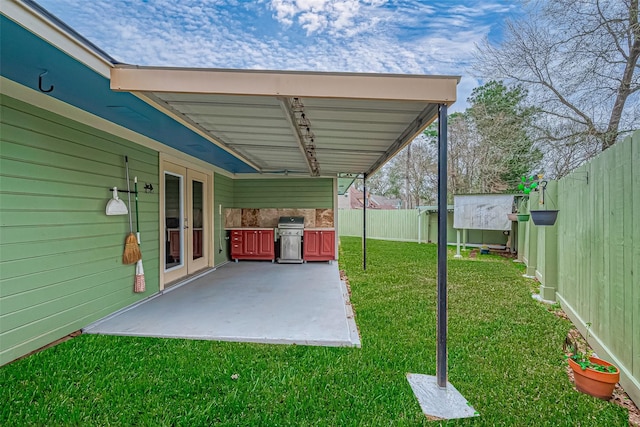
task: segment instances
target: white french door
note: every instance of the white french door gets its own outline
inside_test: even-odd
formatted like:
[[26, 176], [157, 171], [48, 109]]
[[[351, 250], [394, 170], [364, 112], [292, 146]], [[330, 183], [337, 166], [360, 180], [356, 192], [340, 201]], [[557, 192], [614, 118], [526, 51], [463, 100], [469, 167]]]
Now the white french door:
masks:
[[162, 261], [163, 279], [164, 284], [176, 281], [209, 266], [210, 218], [211, 213], [209, 209], [210, 201], [208, 175], [171, 162], [163, 161], [163, 201], [162, 212], [164, 220], [163, 241], [164, 256]]

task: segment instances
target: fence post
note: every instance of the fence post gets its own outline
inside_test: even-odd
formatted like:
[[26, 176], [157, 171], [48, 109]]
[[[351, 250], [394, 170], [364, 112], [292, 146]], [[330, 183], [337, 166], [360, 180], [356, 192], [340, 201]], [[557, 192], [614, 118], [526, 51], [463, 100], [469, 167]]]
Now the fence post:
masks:
[[[541, 266], [538, 270], [541, 275], [540, 280], [540, 295], [543, 300], [552, 301], [556, 300], [556, 292], [558, 280], [558, 254], [557, 250], [558, 242], [558, 223], [552, 226], [548, 226], [540, 227], [539, 233], [541, 234], [539, 241], [543, 248], [541, 256], [545, 257], [542, 261]], [[558, 198], [557, 181], [549, 181], [545, 190], [545, 209], [557, 209]]]
[[[527, 268], [524, 276], [528, 278], [535, 278], [536, 276], [537, 261], [538, 251], [537, 252], [538, 244], [538, 228], [535, 226], [530, 218], [525, 224], [525, 244], [523, 260]], [[528, 213], [530, 214], [531, 206], [538, 203], [537, 193], [532, 192], [528, 201], [529, 205]]]

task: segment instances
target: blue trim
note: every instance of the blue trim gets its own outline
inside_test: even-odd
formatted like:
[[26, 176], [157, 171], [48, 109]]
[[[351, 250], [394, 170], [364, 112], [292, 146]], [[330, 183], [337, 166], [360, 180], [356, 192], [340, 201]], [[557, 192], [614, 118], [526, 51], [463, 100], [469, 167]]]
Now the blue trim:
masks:
[[109, 80], [4, 16], [0, 16], [0, 75], [35, 90], [39, 90], [39, 76], [47, 70], [41, 81], [44, 88], [55, 87], [48, 95], [112, 122], [153, 139], [173, 148], [233, 173], [256, 173], [255, 169], [153, 107], [129, 93], [111, 91]]

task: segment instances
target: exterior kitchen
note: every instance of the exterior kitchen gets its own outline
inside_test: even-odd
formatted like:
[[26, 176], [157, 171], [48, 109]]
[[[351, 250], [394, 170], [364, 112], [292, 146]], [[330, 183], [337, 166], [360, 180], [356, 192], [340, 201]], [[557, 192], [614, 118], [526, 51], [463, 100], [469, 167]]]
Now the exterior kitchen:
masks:
[[277, 261], [281, 263], [299, 263], [309, 261], [331, 261], [336, 259], [336, 244], [333, 209], [229, 209], [225, 210], [225, 228], [228, 232], [228, 238], [230, 242], [230, 258], [236, 261], [241, 260], [264, 260]]
[[334, 208], [337, 195], [336, 180], [329, 178], [306, 178], [276, 177], [260, 180], [247, 179], [227, 180], [216, 174], [216, 209], [222, 212], [221, 229], [216, 231], [223, 237], [216, 252], [216, 263], [221, 263], [231, 260], [259, 260], [286, 263], [299, 263], [307, 261], [331, 261], [337, 259], [336, 216], [337, 212]]

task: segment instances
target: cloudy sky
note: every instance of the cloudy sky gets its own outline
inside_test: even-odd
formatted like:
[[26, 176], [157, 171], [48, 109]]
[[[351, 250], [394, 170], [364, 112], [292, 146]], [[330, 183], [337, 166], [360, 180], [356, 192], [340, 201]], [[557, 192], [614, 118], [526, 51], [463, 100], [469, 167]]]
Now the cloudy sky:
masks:
[[505, 19], [518, 13], [511, 0], [254, 0], [35, 0], [41, 5], [120, 62], [139, 65], [288, 70], [302, 70], [457, 75], [463, 77], [458, 89], [458, 100], [453, 110], [464, 109], [469, 92], [481, 82], [470, 75], [474, 47], [486, 37], [493, 41], [500, 40]]

